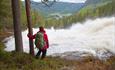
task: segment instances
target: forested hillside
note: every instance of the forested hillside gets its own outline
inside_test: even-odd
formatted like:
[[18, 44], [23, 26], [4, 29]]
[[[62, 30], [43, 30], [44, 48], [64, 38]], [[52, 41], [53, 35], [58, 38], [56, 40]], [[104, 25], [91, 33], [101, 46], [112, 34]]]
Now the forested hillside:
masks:
[[[87, 18], [94, 18], [98, 17], [111, 16], [114, 14], [115, 10], [115, 1], [113, 0], [94, 0], [96, 1], [92, 0], [87, 0], [84, 7], [81, 10], [70, 16], [65, 16], [62, 18], [58, 19], [52, 18], [53, 19], [49, 18], [46, 18], [48, 19], [44, 18], [41, 14], [40, 16], [40, 12], [39, 12], [34, 9], [32, 9], [31, 13], [32, 17], [32, 21], [33, 27], [37, 27], [41, 25], [42, 25], [49, 28], [50, 27], [54, 26], [56, 28], [62, 28], [67, 27], [74, 23], [78, 22], [83, 21]], [[0, 20], [4, 20], [2, 21], [0, 21], [0, 28], [1, 32], [3, 30], [8, 30], [13, 28], [12, 19], [11, 4], [10, 0], [1, 0], [0, 3], [0, 9], [1, 7], [0, 14]], [[26, 20], [26, 15], [24, 5], [23, 6], [21, 1], [20, 3], [21, 11], [21, 22], [22, 28], [26, 28], [27, 21]]]
[[[12, 27], [12, 17], [11, 8], [11, 4], [10, 0], [0, 0], [0, 30], [6, 30], [7, 28]], [[1, 22], [1, 20], [2, 20], [2, 21]]]
[[[87, 18], [88, 19], [89, 18], [104, 17], [109, 16], [113, 16], [115, 13], [115, 4], [114, 6], [115, 2], [114, 0], [108, 0], [110, 1], [106, 0], [99, 0], [95, 2], [94, 0], [94, 3], [93, 0], [88, 0], [88, 2], [86, 0], [86, 6], [80, 10], [80, 11], [73, 15], [68, 17], [65, 17], [61, 19], [57, 20], [58, 19], [47, 20], [47, 24], [51, 24], [55, 27], [58, 27], [56, 26], [63, 28], [61, 27], [66, 27], [74, 23], [78, 22], [83, 21]], [[93, 2], [88, 3], [90, 1], [91, 1]]]
[[[48, 16], [48, 19], [51, 15], [52, 17], [55, 16], [53, 17], [57, 16], [62, 16], [64, 14], [72, 14], [80, 10], [84, 5], [84, 3], [72, 3], [60, 2], [56, 2], [48, 6], [47, 6], [44, 4], [40, 2], [36, 2], [32, 1], [31, 4], [32, 9], [34, 9], [41, 13], [43, 16], [47, 18]], [[46, 13], [46, 11], [47, 11], [47, 12]], [[52, 15], [53, 14], [55, 15]], [[58, 14], [59, 14], [60, 15], [58, 15]]]
[[[12, 11], [11, 4], [11, 0], [0, 0], [0, 31], [8, 31], [13, 29], [13, 24]], [[21, 1], [20, 0], [20, 4], [21, 16], [21, 23], [22, 29], [25, 29], [27, 26], [26, 27], [27, 23], [26, 18], [27, 20], [26, 15], [24, 4], [23, 6]], [[37, 25], [34, 23], [43, 23], [43, 21], [41, 20], [43, 20], [41, 15], [37, 12], [35, 11], [37, 10], [31, 10], [32, 20], [33, 26]]]

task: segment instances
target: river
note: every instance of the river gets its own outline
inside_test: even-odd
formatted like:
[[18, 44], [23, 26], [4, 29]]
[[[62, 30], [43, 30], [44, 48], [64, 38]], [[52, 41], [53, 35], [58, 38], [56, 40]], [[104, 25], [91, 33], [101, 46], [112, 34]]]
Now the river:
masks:
[[[76, 23], [69, 27], [70, 28], [64, 29], [54, 29], [53, 27], [50, 29], [46, 29], [46, 31], [48, 35], [50, 46], [50, 48], [48, 50], [47, 55], [53, 55], [58, 56], [63, 55], [65, 57], [66, 55], [70, 56], [72, 55], [77, 57], [91, 55], [101, 58], [103, 58], [111, 56], [113, 54], [115, 54], [115, 17], [106, 17], [102, 18], [98, 18], [93, 20], [91, 19], [87, 19], [85, 22], [81, 23]], [[5, 43], [6, 47], [5, 50], [7, 51], [11, 51], [15, 49], [14, 44], [14, 36], [10, 36], [12, 37], [6, 38], [7, 42]], [[28, 38], [27, 36], [28, 30], [26, 30], [22, 32], [23, 39], [24, 51], [28, 53], [29, 51], [29, 47]], [[34, 33], [36, 33], [38, 30], [38, 28], [33, 28]], [[35, 52], [37, 52], [37, 49], [35, 49]], [[71, 53], [71, 54], [69, 53], [70, 51]]]

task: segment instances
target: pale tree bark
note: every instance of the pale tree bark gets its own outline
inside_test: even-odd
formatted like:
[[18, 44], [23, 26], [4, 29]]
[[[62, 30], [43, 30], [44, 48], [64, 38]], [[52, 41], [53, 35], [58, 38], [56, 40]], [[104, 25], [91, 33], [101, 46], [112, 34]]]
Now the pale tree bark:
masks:
[[[32, 21], [30, 11], [30, 0], [25, 0], [26, 13], [27, 17], [28, 29], [29, 34], [32, 35], [33, 35], [32, 26]], [[29, 39], [30, 54], [33, 55], [34, 55], [34, 49], [33, 40]]]
[[[20, 3], [19, 5], [20, 0], [11, 0], [12, 2], [12, 8], [13, 20], [14, 30], [15, 44], [15, 48], [16, 52], [23, 52], [23, 48], [22, 37], [21, 30], [20, 17]], [[11, 47], [12, 47], [12, 46], [11, 45]]]

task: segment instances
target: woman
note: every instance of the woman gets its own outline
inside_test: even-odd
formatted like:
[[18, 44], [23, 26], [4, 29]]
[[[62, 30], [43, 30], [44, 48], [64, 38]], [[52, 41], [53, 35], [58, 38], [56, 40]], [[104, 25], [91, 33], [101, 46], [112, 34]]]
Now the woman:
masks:
[[[46, 32], [42, 26], [40, 28], [39, 26], [39, 30], [36, 34], [32, 35], [27, 34], [29, 35], [28, 36], [32, 41], [32, 39], [36, 39], [38, 33], [42, 33], [43, 34], [43, 38], [45, 43], [42, 48], [38, 48], [40, 47], [40, 44], [36, 45], [36, 46], [39, 50], [37, 54], [36, 53], [36, 58], [39, 58], [41, 53], [42, 53], [41, 59], [44, 59], [46, 57], [47, 49], [49, 48], [49, 44], [48, 37], [46, 33]], [[40, 41], [37, 42], [40, 43]]]

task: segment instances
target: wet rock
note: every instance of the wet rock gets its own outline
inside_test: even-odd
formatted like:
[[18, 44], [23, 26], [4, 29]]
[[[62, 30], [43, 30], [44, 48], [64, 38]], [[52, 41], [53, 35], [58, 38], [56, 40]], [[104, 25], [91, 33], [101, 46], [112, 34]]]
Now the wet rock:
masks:
[[105, 49], [99, 49], [101, 50], [96, 50], [95, 53], [88, 52], [84, 51], [80, 52], [82, 51], [69, 52], [62, 53], [58, 53], [51, 55], [54, 57], [58, 57], [63, 58], [69, 60], [81, 60], [87, 57], [93, 57], [101, 60], [105, 60], [112, 56], [113, 55], [115, 55], [113, 53]]
[[65, 66], [60, 69], [61, 70], [75, 70], [75, 67]]

